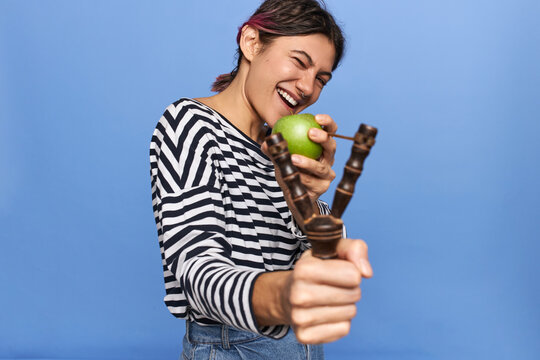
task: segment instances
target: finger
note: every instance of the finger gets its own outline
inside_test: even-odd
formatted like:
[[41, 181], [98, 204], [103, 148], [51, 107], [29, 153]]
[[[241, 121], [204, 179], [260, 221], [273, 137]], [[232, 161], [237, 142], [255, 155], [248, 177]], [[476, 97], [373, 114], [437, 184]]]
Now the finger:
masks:
[[300, 259], [297, 263], [293, 272], [293, 277], [297, 280], [302, 280], [314, 284], [328, 285], [337, 287], [352, 288], [357, 287], [361, 281], [361, 274], [353, 262], [344, 260], [336, 259], [322, 260], [312, 256], [304, 260]]
[[319, 161], [297, 154], [293, 154], [291, 157], [292, 162], [298, 169], [308, 173], [314, 175], [319, 178], [324, 179], [328, 179], [333, 180], [335, 177], [335, 173], [332, 169], [330, 164], [325, 161]]
[[306, 328], [306, 327], [324, 324], [351, 320], [356, 316], [357, 310], [356, 305], [350, 304], [351, 305], [333, 306], [326, 306], [306, 308], [301, 308], [297, 307], [291, 310], [291, 319], [294, 326]]
[[361, 299], [361, 290], [359, 286], [349, 287], [340, 287], [310, 283], [305, 281], [297, 281], [291, 286], [289, 302], [293, 307], [302, 308], [325, 307], [342, 306], [353, 305]]
[[317, 199], [324, 193], [328, 190], [331, 184], [332, 179], [321, 179], [309, 174], [300, 171], [300, 180], [305, 187], [309, 195], [313, 199]]
[[294, 329], [298, 341], [305, 344], [319, 344], [331, 342], [340, 339], [349, 333], [351, 325], [350, 321], [344, 321], [342, 322], [338, 322], [313, 326], [305, 328], [299, 327]]
[[299, 171], [300, 175], [300, 179], [303, 184], [311, 191], [319, 193], [324, 193], [328, 189], [331, 182], [335, 176], [329, 175], [323, 178], [312, 175], [301, 170]]
[[323, 126], [326, 130], [329, 133], [333, 133], [337, 132], [338, 127], [336, 123], [329, 115], [325, 114], [316, 114], [315, 119], [319, 125]]
[[363, 240], [349, 239], [341, 239], [338, 244], [337, 248], [338, 258], [347, 260], [353, 262], [362, 275], [362, 277], [369, 278], [373, 277], [373, 270], [370, 263], [368, 259], [368, 249], [367, 245]]
[[336, 151], [337, 147], [337, 143], [333, 137], [329, 136], [327, 132], [316, 128], [311, 128], [308, 133], [309, 138], [313, 141], [320, 144], [323, 148], [322, 159], [325, 159], [329, 164], [333, 164]]
[[316, 128], [313, 128], [309, 129], [308, 134], [309, 139], [313, 141], [322, 145], [327, 141], [331, 139], [331, 138], [326, 131], [321, 129]]

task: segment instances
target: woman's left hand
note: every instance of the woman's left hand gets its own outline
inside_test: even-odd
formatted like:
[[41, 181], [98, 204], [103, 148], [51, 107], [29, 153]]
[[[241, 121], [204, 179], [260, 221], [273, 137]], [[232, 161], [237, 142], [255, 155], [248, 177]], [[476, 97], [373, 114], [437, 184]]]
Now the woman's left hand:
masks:
[[317, 160], [312, 159], [301, 155], [295, 154], [291, 156], [293, 164], [299, 169], [301, 180], [305, 187], [312, 202], [316, 202], [320, 196], [328, 190], [330, 183], [334, 180], [336, 176], [335, 172], [331, 168], [334, 162], [334, 158], [336, 150], [336, 142], [333, 137], [329, 136], [328, 133], [335, 133], [337, 130], [337, 125], [329, 115], [323, 114], [317, 114], [314, 119], [327, 131], [314, 128], [310, 129], [308, 133], [309, 138], [323, 147], [323, 151], [321, 157]]

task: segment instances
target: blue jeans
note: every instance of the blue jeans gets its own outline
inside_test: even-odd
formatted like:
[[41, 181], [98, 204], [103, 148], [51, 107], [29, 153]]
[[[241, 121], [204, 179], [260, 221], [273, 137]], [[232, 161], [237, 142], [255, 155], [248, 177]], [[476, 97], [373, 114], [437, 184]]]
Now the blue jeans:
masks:
[[225, 325], [202, 326], [186, 320], [186, 334], [183, 340], [182, 360], [231, 360], [235, 359], [250, 360], [324, 360], [323, 345], [308, 345], [300, 344], [296, 339], [294, 332], [290, 329], [285, 337], [277, 340], [262, 336], [258, 334], [238, 329]]

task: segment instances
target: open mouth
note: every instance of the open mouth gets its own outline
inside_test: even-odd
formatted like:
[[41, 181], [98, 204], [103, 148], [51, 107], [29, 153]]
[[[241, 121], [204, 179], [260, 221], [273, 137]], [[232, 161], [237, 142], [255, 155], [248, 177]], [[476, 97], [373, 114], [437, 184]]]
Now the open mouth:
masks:
[[277, 91], [284, 103], [292, 109], [294, 109], [298, 104], [298, 102], [294, 99], [285, 91], [279, 88], [277, 88]]

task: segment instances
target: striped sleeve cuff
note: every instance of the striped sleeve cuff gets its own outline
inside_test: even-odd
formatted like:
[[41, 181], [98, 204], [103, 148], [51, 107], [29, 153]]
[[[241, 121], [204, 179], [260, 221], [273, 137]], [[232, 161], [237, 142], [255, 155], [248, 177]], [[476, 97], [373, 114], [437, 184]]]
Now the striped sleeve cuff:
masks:
[[252, 300], [254, 285], [257, 278], [264, 271], [258, 270], [239, 269], [217, 260], [215, 256], [193, 259], [187, 265], [185, 274], [182, 279], [182, 284], [186, 292], [187, 299], [192, 307], [203, 316], [240, 329], [249, 331], [273, 338], [284, 337], [289, 327], [284, 325], [277, 326], [259, 327], [256, 321]]

